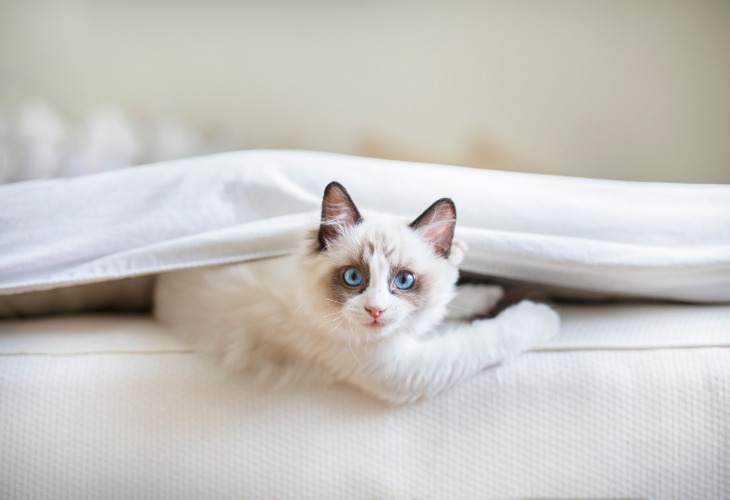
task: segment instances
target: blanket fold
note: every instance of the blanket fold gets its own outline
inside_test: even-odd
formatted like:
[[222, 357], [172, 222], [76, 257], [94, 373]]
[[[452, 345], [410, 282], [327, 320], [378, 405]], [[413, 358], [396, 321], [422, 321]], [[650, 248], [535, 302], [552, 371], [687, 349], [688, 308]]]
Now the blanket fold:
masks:
[[163, 163], [78, 178], [27, 182], [0, 186], [0, 294], [11, 294], [155, 273], [182, 268], [285, 255], [293, 250], [306, 229], [316, 224], [323, 187], [333, 179], [345, 184], [359, 207], [413, 218], [439, 197], [452, 197], [458, 212], [457, 236], [471, 247], [462, 268], [471, 273], [583, 291], [614, 295], [699, 302], [730, 302], [730, 186], [636, 183], [524, 174], [371, 159], [321, 153], [290, 151], [247, 151]]

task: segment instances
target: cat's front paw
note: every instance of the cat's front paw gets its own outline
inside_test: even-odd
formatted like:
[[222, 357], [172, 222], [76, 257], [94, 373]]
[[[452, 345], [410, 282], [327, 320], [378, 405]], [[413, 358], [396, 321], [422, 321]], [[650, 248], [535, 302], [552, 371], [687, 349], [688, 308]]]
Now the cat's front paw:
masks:
[[522, 346], [522, 350], [527, 350], [539, 346], [558, 334], [560, 327], [560, 318], [557, 312], [547, 305], [526, 300], [504, 310], [494, 321], [503, 322], [509, 331], [511, 336], [518, 340]]

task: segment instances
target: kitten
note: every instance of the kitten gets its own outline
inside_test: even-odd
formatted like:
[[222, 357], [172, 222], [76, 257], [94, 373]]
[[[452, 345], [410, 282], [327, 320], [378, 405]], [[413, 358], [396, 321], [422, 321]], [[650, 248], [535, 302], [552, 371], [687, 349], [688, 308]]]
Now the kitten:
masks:
[[303, 361], [334, 380], [346, 382], [374, 396], [393, 403], [412, 402], [435, 395], [482, 370], [540, 344], [559, 332], [559, 316], [546, 305], [525, 301], [504, 310], [495, 318], [470, 321], [476, 316], [486, 314], [503, 296], [501, 288], [482, 285], [455, 286], [465, 245], [453, 239], [456, 217], [455, 205], [449, 198], [436, 201], [409, 225], [397, 217], [373, 213], [364, 218], [343, 186], [333, 181], [324, 192], [320, 226], [297, 254], [289, 257], [172, 272], [159, 276], [156, 292], [156, 316], [203, 351], [215, 354], [228, 368], [261, 370]]

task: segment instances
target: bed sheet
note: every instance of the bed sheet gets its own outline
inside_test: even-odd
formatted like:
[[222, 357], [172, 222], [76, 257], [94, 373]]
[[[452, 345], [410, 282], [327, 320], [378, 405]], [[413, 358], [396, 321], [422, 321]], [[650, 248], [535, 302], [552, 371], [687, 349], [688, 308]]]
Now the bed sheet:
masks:
[[294, 151], [244, 151], [158, 164], [77, 178], [0, 185], [0, 296], [153, 274], [178, 269], [286, 255], [301, 244], [302, 233], [318, 224], [324, 186], [334, 179], [346, 185], [365, 218], [371, 209], [397, 215], [409, 222], [437, 199], [447, 196], [455, 201], [459, 217], [455, 236], [470, 246], [460, 269], [484, 277], [516, 280], [584, 293], [697, 302], [730, 302], [730, 186], [623, 182], [504, 172]]
[[564, 327], [560, 336], [547, 346], [480, 375], [438, 398], [411, 406], [390, 407], [347, 387], [310, 384], [266, 390], [253, 385], [247, 376], [230, 376], [195, 354], [146, 316], [77, 316], [0, 322], [0, 498], [302, 498], [306, 497], [451, 498], [595, 498], [618, 497], [669, 498], [730, 498], [730, 306], [622, 304], [563, 307]]

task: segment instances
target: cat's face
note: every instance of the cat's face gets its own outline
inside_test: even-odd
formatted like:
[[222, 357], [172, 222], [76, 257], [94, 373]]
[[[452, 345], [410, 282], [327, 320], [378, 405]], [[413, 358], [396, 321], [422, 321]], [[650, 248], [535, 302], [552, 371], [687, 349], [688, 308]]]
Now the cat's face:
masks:
[[461, 259], [461, 248], [452, 244], [456, 216], [453, 202], [444, 198], [435, 203], [409, 225], [398, 218], [380, 215], [362, 217], [344, 188], [335, 182], [327, 187], [323, 201], [322, 220], [311, 261], [311, 269], [314, 274], [310, 300], [316, 303], [317, 315], [321, 315], [321, 331], [331, 334], [354, 333], [378, 338], [399, 331], [418, 335], [443, 318], [446, 306], [453, 296], [453, 287], [458, 275], [457, 266]]

